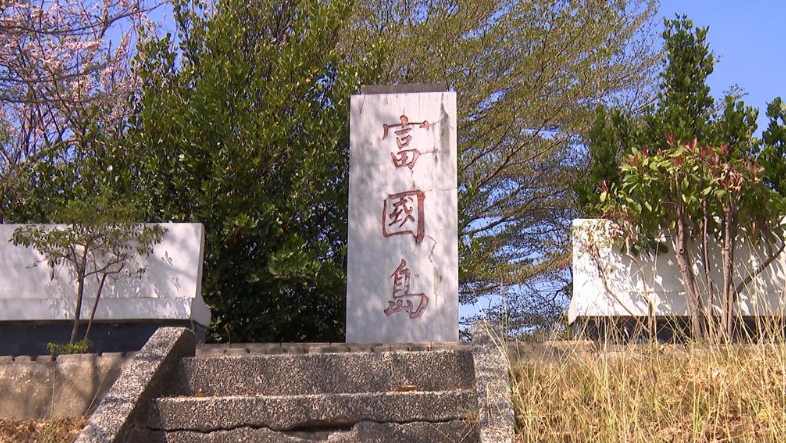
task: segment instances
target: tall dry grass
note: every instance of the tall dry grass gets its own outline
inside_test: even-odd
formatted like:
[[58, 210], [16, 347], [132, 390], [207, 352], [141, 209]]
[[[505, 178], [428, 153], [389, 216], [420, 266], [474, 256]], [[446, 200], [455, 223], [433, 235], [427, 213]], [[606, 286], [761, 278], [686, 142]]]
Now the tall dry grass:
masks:
[[513, 364], [513, 399], [517, 424], [517, 442], [786, 442], [786, 346], [782, 343], [734, 344], [712, 346], [695, 344], [675, 345], [620, 345], [607, 347], [583, 344], [564, 345], [545, 358]]

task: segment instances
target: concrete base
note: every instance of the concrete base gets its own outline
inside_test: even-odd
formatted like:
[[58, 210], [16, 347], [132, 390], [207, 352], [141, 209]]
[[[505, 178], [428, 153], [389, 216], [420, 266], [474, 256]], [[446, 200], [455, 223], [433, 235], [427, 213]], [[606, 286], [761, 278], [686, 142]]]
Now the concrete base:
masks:
[[[184, 327], [192, 330], [200, 342], [205, 341], [206, 327], [187, 320], [169, 320], [167, 321], [155, 321], [97, 322], [93, 324], [89, 339], [91, 343], [90, 352], [95, 353], [120, 352], [130, 352], [139, 351], [158, 328], [167, 326]], [[49, 355], [47, 343], [68, 343], [73, 325], [73, 321], [58, 321], [54, 322], [0, 322], [0, 355], [12, 356], [27, 355]], [[80, 327], [80, 338], [84, 333], [88, 323], [84, 322]]]
[[[227, 350], [242, 350], [244, 356], [194, 357], [196, 345], [190, 332], [173, 328], [163, 328], [156, 332], [125, 369], [75, 443], [139, 442], [190, 442], [269, 441], [299, 443], [320, 440], [349, 443], [398, 441], [417, 442], [448, 441], [455, 442], [504, 443], [512, 433], [512, 412], [504, 393], [509, 391], [508, 371], [499, 355], [504, 355], [482, 331], [473, 329], [472, 352], [464, 345], [457, 350], [358, 352], [347, 351], [331, 352], [330, 346], [316, 346], [312, 352], [285, 355], [274, 353], [250, 355], [251, 346], [228, 346]], [[286, 396], [278, 386], [267, 386], [267, 379], [287, 381], [295, 389]], [[414, 380], [404, 376], [407, 369], [415, 369]], [[330, 377], [337, 372], [347, 374], [337, 380]], [[344, 367], [343, 371], [326, 363], [331, 362]], [[462, 372], [454, 380], [449, 371]], [[475, 369], [470, 364], [467, 353], [471, 353]], [[470, 373], [476, 374], [475, 383], [471, 383]], [[365, 388], [352, 384], [365, 381]], [[269, 364], [272, 372], [261, 371]], [[486, 399], [480, 411], [477, 404]], [[444, 380], [428, 380], [433, 376]]]
[[338, 424], [345, 426], [352, 426], [359, 422], [368, 421], [380, 423], [404, 423], [415, 422], [438, 423], [461, 419], [471, 412], [464, 408], [473, 403], [475, 393], [469, 390], [444, 392], [397, 392], [279, 396], [172, 397], [155, 399], [155, 406], [151, 409], [150, 424], [152, 430], [210, 432], [244, 427], [265, 428], [277, 431], [292, 431], [334, 427]]

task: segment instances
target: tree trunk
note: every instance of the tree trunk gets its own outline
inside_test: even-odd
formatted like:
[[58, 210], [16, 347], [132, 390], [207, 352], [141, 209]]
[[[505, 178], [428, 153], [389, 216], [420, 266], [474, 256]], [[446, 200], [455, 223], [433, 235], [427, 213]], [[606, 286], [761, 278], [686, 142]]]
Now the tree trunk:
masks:
[[706, 199], [702, 202], [702, 222], [701, 239], [702, 245], [701, 258], [703, 265], [705, 290], [706, 292], [704, 300], [704, 309], [707, 314], [707, 329], [711, 336], [716, 329], [718, 322], [712, 312], [713, 303], [719, 296], [716, 286], [711, 274], [710, 257], [710, 249], [711, 235], [709, 230], [710, 217]]
[[722, 255], [723, 265], [723, 304], [722, 306], [723, 330], [726, 340], [730, 340], [733, 330], [734, 293], [733, 274], [734, 249], [736, 233], [734, 227], [736, 220], [734, 207], [730, 207], [725, 212], [724, 217], [723, 236], [724, 234]]
[[684, 283], [691, 324], [691, 333], [694, 338], [698, 338], [703, 337], [703, 329], [702, 325], [703, 315], [701, 307], [701, 302], [695, 279], [691, 267], [690, 259], [687, 247], [688, 242], [685, 223], [682, 217], [682, 209], [681, 205], [677, 205], [678, 216], [676, 226], [675, 251], [677, 260]]
[[77, 281], [78, 285], [77, 292], [77, 296], [74, 322], [71, 334], [70, 340], [70, 344], [74, 344], [77, 340], [79, 330], [79, 326], [82, 302], [83, 298], [84, 286], [84, 265], [81, 268], [77, 270]]
[[90, 316], [88, 322], [87, 328], [84, 336], [84, 340], [88, 340], [89, 335], [91, 331], [94, 318], [102, 291], [105, 281], [107, 277], [107, 274], [103, 274], [100, 279], [98, 288], [96, 294], [96, 298], [92, 307]]

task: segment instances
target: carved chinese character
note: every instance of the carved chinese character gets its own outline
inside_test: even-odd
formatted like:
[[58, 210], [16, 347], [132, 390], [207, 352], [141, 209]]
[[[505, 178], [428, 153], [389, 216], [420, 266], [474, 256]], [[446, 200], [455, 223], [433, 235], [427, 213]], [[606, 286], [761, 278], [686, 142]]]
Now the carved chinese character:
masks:
[[412, 149], [410, 150], [401, 150], [396, 153], [391, 153], [391, 158], [394, 164], [397, 168], [399, 167], [406, 166], [413, 169], [418, 158], [421, 154], [417, 149]]
[[[429, 302], [429, 297], [422, 293], [410, 294], [410, 290], [411, 270], [407, 267], [407, 263], [403, 258], [399, 266], [391, 276], [393, 280], [392, 301], [388, 301], [388, 306], [383, 312], [388, 316], [400, 312], [407, 312], [410, 318], [416, 318], [422, 315]], [[417, 302], [417, 306], [413, 302]]]
[[413, 125], [418, 125], [419, 128], [429, 130], [430, 126], [427, 121], [417, 122], [410, 123], [407, 115], [400, 115], [400, 124], [383, 124], [383, 140], [386, 139], [391, 128], [401, 128], [393, 132], [396, 134], [396, 141], [399, 152], [395, 153], [391, 152], [391, 156], [393, 163], [397, 168], [406, 166], [412, 169], [421, 153], [416, 149], [406, 149], [409, 145], [413, 138], [410, 133], [413, 129]]
[[383, 204], [382, 220], [383, 236], [387, 238], [394, 235], [413, 234], [417, 245], [423, 240], [425, 232], [424, 225], [424, 203], [425, 195], [422, 191], [408, 191], [395, 194], [390, 194]]

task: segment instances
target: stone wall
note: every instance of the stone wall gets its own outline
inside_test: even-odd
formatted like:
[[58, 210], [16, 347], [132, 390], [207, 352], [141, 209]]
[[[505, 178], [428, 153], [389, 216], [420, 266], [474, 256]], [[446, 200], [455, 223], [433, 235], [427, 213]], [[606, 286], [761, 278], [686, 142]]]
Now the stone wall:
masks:
[[13, 357], [0, 355], [0, 418], [29, 419], [56, 417], [82, 417], [95, 409], [119, 375], [126, 362], [132, 358], [133, 354], [105, 353], [100, 355], [92, 354], [63, 355], [56, 358], [49, 356], [21, 356]]

